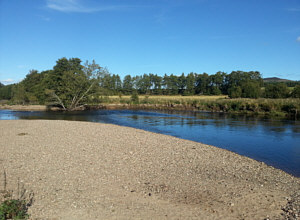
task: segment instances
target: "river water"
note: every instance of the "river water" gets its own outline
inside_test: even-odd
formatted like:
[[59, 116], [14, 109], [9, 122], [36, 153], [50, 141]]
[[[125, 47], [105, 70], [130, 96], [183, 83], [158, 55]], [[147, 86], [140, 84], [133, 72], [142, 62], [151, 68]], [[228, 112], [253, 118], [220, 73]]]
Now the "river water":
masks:
[[35, 119], [65, 120], [86, 121], [115, 124], [123, 126], [127, 126], [158, 133], [170, 135], [185, 139], [212, 145], [244, 155], [283, 170], [295, 176], [300, 177], [300, 122], [291, 120], [273, 119], [245, 116], [241, 116], [218, 113], [188, 112], [160, 111], [107, 110], [86, 111], [66, 113], [60, 112], [31, 112], [4, 110], [0, 110], [0, 120]]

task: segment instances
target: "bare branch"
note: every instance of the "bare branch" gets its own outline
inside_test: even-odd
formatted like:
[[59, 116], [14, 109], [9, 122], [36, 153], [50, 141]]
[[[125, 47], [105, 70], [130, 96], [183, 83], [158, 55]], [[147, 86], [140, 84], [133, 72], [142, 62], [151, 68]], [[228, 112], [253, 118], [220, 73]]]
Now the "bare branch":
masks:
[[58, 97], [54, 91], [50, 94], [56, 99], [57, 99], [59, 105], [60, 104], [65, 111], [66, 109], [62, 101], [59, 97], [59, 95]]
[[79, 103], [86, 95], [87, 93], [88, 95], [88, 93], [94, 85], [96, 81], [94, 81], [90, 86], [83, 94], [76, 102], [74, 107], [76, 108], [76, 107]]

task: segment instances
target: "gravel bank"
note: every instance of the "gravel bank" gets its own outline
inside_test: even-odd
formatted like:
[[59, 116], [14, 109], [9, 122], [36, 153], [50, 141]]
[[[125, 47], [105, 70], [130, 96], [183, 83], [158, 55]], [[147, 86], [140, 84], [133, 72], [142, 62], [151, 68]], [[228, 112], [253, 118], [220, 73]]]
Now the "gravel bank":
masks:
[[47, 109], [48, 108], [44, 105], [0, 105], [0, 109], [4, 109], [20, 111], [46, 111]]
[[[284, 172], [251, 159], [212, 146], [126, 127], [104, 124], [85, 122], [25, 120], [0, 121], [0, 169], [6, 171], [9, 188], [16, 189], [17, 179], [24, 183], [26, 189], [33, 191], [35, 200], [29, 211], [32, 219], [263, 219], [267, 218], [272, 219], [296, 219], [299, 214], [299, 202], [300, 180]], [[0, 178], [2, 184], [3, 174]]]

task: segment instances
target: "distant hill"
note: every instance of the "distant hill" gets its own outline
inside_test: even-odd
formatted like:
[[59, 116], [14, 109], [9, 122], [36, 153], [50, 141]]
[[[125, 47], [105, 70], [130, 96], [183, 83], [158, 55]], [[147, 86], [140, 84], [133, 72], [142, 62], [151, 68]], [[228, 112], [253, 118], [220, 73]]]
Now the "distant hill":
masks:
[[266, 82], [291, 82], [292, 80], [283, 79], [276, 77], [271, 77], [267, 78], [263, 78], [263, 81]]

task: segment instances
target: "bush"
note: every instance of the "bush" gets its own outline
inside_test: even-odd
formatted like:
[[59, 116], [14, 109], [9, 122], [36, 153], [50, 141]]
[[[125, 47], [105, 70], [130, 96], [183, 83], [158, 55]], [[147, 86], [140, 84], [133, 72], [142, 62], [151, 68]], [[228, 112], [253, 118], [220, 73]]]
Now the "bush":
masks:
[[139, 103], [139, 97], [137, 91], [134, 91], [132, 95], [131, 94], [131, 98], [130, 98], [132, 103], [137, 104]]
[[235, 86], [228, 89], [228, 96], [231, 98], [240, 98], [242, 95], [242, 91], [241, 87], [237, 86]]
[[33, 197], [34, 195], [32, 192], [28, 194], [25, 192], [27, 192], [24, 188], [22, 184], [20, 190], [20, 185], [18, 180], [18, 184], [17, 195], [13, 197], [14, 191], [12, 190], [7, 190], [6, 188], [7, 182], [6, 177], [6, 173], [4, 170], [3, 175], [4, 179], [4, 183], [3, 190], [0, 191], [0, 220], [15, 219], [28, 219], [29, 217], [28, 211], [28, 207], [32, 205], [33, 201]]
[[300, 85], [299, 85], [295, 86], [295, 87], [292, 93], [292, 97], [295, 98], [300, 98]]
[[213, 86], [210, 91], [210, 94], [215, 95], [221, 95], [222, 94], [221, 90], [217, 87]]
[[241, 106], [241, 103], [237, 101], [233, 102], [231, 102], [230, 105], [230, 109], [234, 111], [239, 111]]
[[297, 106], [295, 104], [291, 103], [287, 104], [286, 104], [282, 106], [281, 110], [288, 113], [293, 114], [295, 114], [297, 111]]
[[265, 89], [265, 94], [266, 98], [273, 98], [275, 99], [280, 98], [284, 98], [288, 97], [289, 93], [289, 91], [287, 85], [283, 83], [280, 83], [276, 84], [268, 84]]
[[247, 82], [242, 85], [242, 97], [245, 98], [254, 98], [256, 99], [260, 97], [261, 90], [260, 89], [259, 83], [255, 82]]
[[4, 201], [1, 205], [0, 203], [0, 220], [13, 219], [28, 219], [29, 215], [27, 213], [27, 209], [26, 202], [25, 200], [21, 200], [12, 199]]

